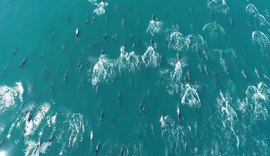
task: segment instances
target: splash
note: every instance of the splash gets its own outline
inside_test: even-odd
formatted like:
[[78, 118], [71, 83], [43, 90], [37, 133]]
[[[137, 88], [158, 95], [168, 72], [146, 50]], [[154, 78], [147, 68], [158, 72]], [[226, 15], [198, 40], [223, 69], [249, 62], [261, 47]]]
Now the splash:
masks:
[[116, 64], [115, 61], [108, 58], [104, 55], [102, 54], [99, 58], [98, 62], [94, 65], [92, 75], [92, 84], [93, 86], [97, 86], [101, 83], [104, 82], [108, 82], [112, 81], [116, 74], [115, 69]]
[[220, 127], [220, 131], [224, 136], [225, 137], [216, 136], [221, 140], [223, 144], [228, 144], [228, 148], [227, 146], [226, 149], [235, 148], [239, 148], [240, 142], [239, 134], [237, 130], [239, 130], [239, 128], [236, 128], [240, 126], [239, 124], [238, 126], [238, 117], [236, 112], [232, 105], [232, 99], [229, 94], [225, 94], [225, 95], [220, 91], [219, 95], [221, 96], [217, 98], [218, 107], [221, 114], [222, 127]]
[[208, 0], [207, 6], [211, 11], [219, 13], [223, 13], [225, 15], [227, 14], [229, 10], [229, 6], [227, 5], [226, 0]]
[[223, 127], [225, 128], [229, 126], [230, 127], [234, 125], [234, 124], [237, 120], [237, 115], [235, 111], [232, 106], [228, 103], [232, 100], [231, 99], [229, 96], [225, 96], [220, 90], [220, 96], [221, 97], [217, 98], [218, 106], [220, 107], [220, 111], [221, 111]]
[[256, 24], [261, 27], [269, 27], [270, 25], [270, 23], [266, 20], [264, 16], [258, 13], [259, 14], [254, 15], [254, 19]]
[[255, 6], [251, 3], [247, 5], [246, 8], [246, 13], [249, 15], [253, 15], [253, 16], [257, 14], [259, 14], [259, 12]]
[[247, 90], [246, 91], [246, 98], [243, 104], [243, 109], [245, 113], [249, 113], [251, 116], [249, 117], [253, 120], [266, 120], [269, 116], [268, 110], [266, 106], [269, 101], [269, 96], [270, 90], [267, 85], [261, 82], [256, 86], [248, 86]]
[[25, 154], [25, 156], [39, 156], [41, 154], [46, 154], [46, 153], [49, 149], [50, 145], [51, 147], [51, 142], [42, 142], [42, 143], [39, 141], [36, 142], [31, 140], [27, 140], [25, 143], [26, 145], [26, 149], [24, 150]]
[[192, 51], [197, 52], [203, 50], [204, 50], [205, 46], [205, 42], [202, 36], [200, 35], [188, 35], [187, 38], [189, 45], [189, 47]]
[[119, 66], [120, 74], [122, 71], [135, 72], [138, 68], [139, 70], [140, 59], [139, 61], [139, 56], [135, 54], [135, 52], [134, 51], [128, 52], [125, 51], [125, 47], [123, 46], [121, 46], [120, 51], [120, 56], [117, 61]]
[[[34, 117], [33, 120], [29, 120], [29, 122], [26, 118], [25, 123], [25, 127], [24, 132], [25, 130], [24, 136], [26, 137], [35, 133], [35, 132], [39, 127], [40, 123], [43, 121], [46, 116], [46, 115], [50, 109], [50, 107], [51, 107], [49, 103], [45, 103], [43, 104], [39, 107], [37, 112]], [[28, 118], [30, 117], [25, 117]]]
[[156, 52], [152, 46], [149, 46], [146, 51], [142, 56], [142, 60], [145, 66], [148, 67], [155, 67], [159, 66], [160, 60], [159, 55], [160, 54]]
[[266, 49], [268, 46], [269, 48], [270, 42], [268, 38], [263, 32], [259, 31], [253, 31], [252, 34], [252, 43], [256, 45], [259, 45], [262, 49]]
[[87, 0], [92, 4], [96, 6], [96, 7], [93, 12], [94, 14], [99, 15], [105, 14], [105, 7], [109, 5], [107, 4], [109, 3], [102, 1], [98, 3], [97, 4], [97, 0]]
[[162, 26], [162, 22], [159, 21], [154, 19], [151, 19], [147, 28], [146, 31], [148, 33], [152, 36], [153, 36], [158, 33], [160, 32]]
[[255, 21], [256, 26], [262, 27], [266, 27], [269, 28], [270, 24], [262, 14], [260, 14], [260, 13], [255, 6], [251, 3], [247, 5], [246, 8], [246, 13], [254, 19]]
[[182, 96], [181, 102], [182, 104], [186, 104], [191, 107], [200, 107], [201, 104], [199, 96], [196, 89], [194, 88], [196, 87], [189, 85], [191, 84], [186, 84], [185, 88], [184, 89], [184, 94]]
[[172, 31], [167, 39], [168, 43], [168, 48], [169, 48], [179, 51], [187, 50], [189, 47], [189, 40], [182, 35], [182, 33], [181, 33], [175, 29], [174, 31], [173, 29], [173, 33]]
[[167, 92], [171, 95], [172, 95], [180, 93], [183, 89], [183, 85], [182, 80], [183, 76], [182, 69], [184, 65], [183, 64], [183, 60], [176, 60], [178, 61], [173, 60], [171, 64], [174, 68], [175, 69], [162, 69], [159, 71], [160, 77], [161, 77], [165, 80], [164, 81], [166, 88]]
[[208, 23], [204, 25], [203, 29], [203, 33], [204, 31], [208, 36], [210, 39], [215, 40], [220, 38], [224, 36], [225, 35], [225, 31], [223, 27], [217, 23], [215, 22], [211, 22], [213, 23]]
[[15, 82], [16, 86], [14, 87], [10, 87], [3, 85], [5, 86], [0, 86], [0, 112], [3, 112], [8, 109], [14, 106], [17, 100], [21, 102], [23, 102], [23, 97], [22, 97], [24, 90], [21, 82]]

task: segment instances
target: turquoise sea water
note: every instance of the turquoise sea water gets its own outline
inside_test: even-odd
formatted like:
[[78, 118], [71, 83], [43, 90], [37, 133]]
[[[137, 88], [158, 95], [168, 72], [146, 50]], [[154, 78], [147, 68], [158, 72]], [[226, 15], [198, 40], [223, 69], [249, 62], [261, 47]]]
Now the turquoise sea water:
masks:
[[[104, 2], [100, 0], [57, 0], [38, 1], [28, 0], [0, 0], [0, 27], [0, 156], [19, 155], [147, 155], [270, 155], [270, 112], [270, 40], [270, 1], [266, 0], [249, 1], [217, 0], [132, 0], [108, 0]], [[80, 32], [76, 38], [77, 27]]]

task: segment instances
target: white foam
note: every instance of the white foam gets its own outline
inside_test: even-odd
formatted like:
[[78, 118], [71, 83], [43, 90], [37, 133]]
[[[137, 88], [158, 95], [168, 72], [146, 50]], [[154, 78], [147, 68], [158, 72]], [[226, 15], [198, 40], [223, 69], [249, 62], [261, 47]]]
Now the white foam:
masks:
[[51, 142], [42, 142], [42, 143], [41, 145], [39, 141], [36, 142], [31, 140], [27, 140], [25, 143], [26, 145], [26, 149], [24, 150], [25, 154], [25, 156], [39, 156], [41, 154], [45, 154], [51, 145]]
[[268, 38], [263, 32], [259, 31], [253, 31], [252, 34], [252, 43], [256, 45], [259, 45], [262, 49], [266, 49], [268, 46], [269, 48], [270, 42]]
[[259, 14], [255, 14], [254, 17], [256, 23], [260, 26], [269, 27], [270, 25], [270, 23], [266, 20], [264, 16], [258, 13]]
[[199, 96], [196, 89], [194, 88], [196, 87], [189, 85], [191, 84], [186, 84], [184, 91], [184, 95], [183, 93], [181, 101], [182, 104], [186, 104], [191, 107], [200, 107], [201, 104]]
[[146, 30], [146, 32], [150, 34], [152, 36], [153, 36], [158, 33], [160, 32], [162, 26], [162, 22], [161, 22], [157, 20], [152, 20], [154, 19], [150, 20], [149, 24]]
[[222, 118], [223, 127], [225, 128], [229, 126], [230, 127], [232, 126], [237, 119], [237, 115], [235, 111], [231, 105], [229, 103], [231, 99], [229, 96], [225, 96], [220, 90], [220, 98], [217, 99], [218, 105], [220, 107]]
[[82, 114], [75, 114], [75, 113], [70, 116], [69, 125], [69, 130], [67, 131], [71, 132], [69, 134], [69, 147], [73, 147], [77, 146], [78, 142], [82, 141], [83, 139], [83, 133], [85, 132], [83, 116]]
[[89, 0], [89, 2], [96, 6], [96, 7], [93, 12], [94, 14], [99, 15], [105, 14], [105, 7], [109, 5], [108, 4], [107, 2], [100, 1], [102, 2], [97, 3], [97, 1], [95, 0]]
[[199, 50], [203, 50], [205, 45], [205, 42], [202, 36], [200, 35], [188, 35], [187, 38], [189, 44], [189, 48], [193, 51], [198, 52]]
[[152, 46], [149, 46], [146, 51], [142, 56], [142, 60], [145, 66], [148, 67], [155, 67], [159, 66], [160, 60], [159, 55], [154, 49]]
[[219, 38], [224, 36], [225, 35], [225, 31], [223, 27], [216, 22], [211, 22], [213, 23], [208, 23], [204, 25], [203, 30], [208, 36], [210, 39], [215, 40]]
[[246, 7], [246, 13], [248, 13], [250, 15], [254, 15], [259, 13], [256, 7], [251, 3], [249, 3]]
[[92, 75], [92, 85], [95, 86], [96, 86], [103, 82], [108, 82], [114, 78], [116, 73], [115, 69], [116, 63], [115, 61], [108, 58], [104, 55], [102, 54], [99, 58], [98, 62], [94, 65]]
[[0, 112], [3, 112], [8, 109], [14, 106], [16, 102], [17, 98], [21, 103], [23, 100], [23, 94], [24, 90], [21, 82], [15, 82], [16, 86], [14, 87], [10, 87], [3, 85], [5, 86], [0, 86]]
[[208, 1], [207, 6], [211, 11], [219, 13], [222, 13], [226, 15], [227, 14], [229, 10], [229, 6], [227, 4], [225, 0], [210, 0], [212, 1]]
[[36, 114], [33, 119], [34, 120], [27, 121], [26, 119], [25, 126], [25, 131], [24, 135], [25, 137], [34, 133], [35, 131], [39, 126], [42, 120], [43, 120], [50, 108], [51, 107], [49, 103], [45, 103], [41, 105], [38, 110]]
[[[248, 86], [247, 90], [246, 91], [245, 107], [246, 109], [247, 110], [251, 112], [250, 116], [251, 120], [265, 120], [269, 117], [269, 113], [267, 108], [266, 105], [269, 101], [269, 98], [270, 90], [267, 85], [261, 82], [256, 86]], [[244, 112], [248, 113], [247, 111]]]
[[168, 41], [168, 48], [171, 48], [175, 50], [180, 51], [187, 50], [189, 47], [189, 40], [182, 35], [182, 33], [181, 33], [176, 29], [174, 30], [172, 31], [174, 32], [171, 32], [167, 39]]
[[139, 62], [140, 64], [139, 56], [135, 54], [135, 52], [134, 51], [128, 52], [125, 51], [125, 47], [123, 46], [121, 46], [120, 51], [120, 56], [117, 61], [118, 61], [119, 68], [120, 72], [125, 71], [131, 72], [135, 72], [138, 68], [139, 70]]

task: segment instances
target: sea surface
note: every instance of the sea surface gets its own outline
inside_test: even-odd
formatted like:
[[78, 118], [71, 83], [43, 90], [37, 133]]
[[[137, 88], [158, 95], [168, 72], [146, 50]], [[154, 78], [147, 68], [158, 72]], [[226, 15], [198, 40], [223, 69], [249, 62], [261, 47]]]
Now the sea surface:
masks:
[[47, 0], [43, 1], [25, 0], [0, 0], [0, 152], [0, 156], [23, 155], [27, 156], [50, 155], [151, 156], [204, 155], [254, 155], [265, 156], [270, 155], [270, 5], [270, 0], [104, 0]]

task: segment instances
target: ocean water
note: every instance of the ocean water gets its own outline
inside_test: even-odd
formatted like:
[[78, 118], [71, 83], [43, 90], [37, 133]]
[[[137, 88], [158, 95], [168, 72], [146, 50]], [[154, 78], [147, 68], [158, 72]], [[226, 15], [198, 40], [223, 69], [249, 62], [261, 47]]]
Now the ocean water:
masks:
[[165, 156], [184, 155], [270, 155], [270, 38], [270, 0], [244, 0], [240, 1], [226, 0], [109, 0], [56, 0], [39, 1], [27, 0], [0, 0], [0, 27], [0, 156], [21, 155], [119, 155], [123, 156], [138, 155], [148, 156], [157, 155]]

